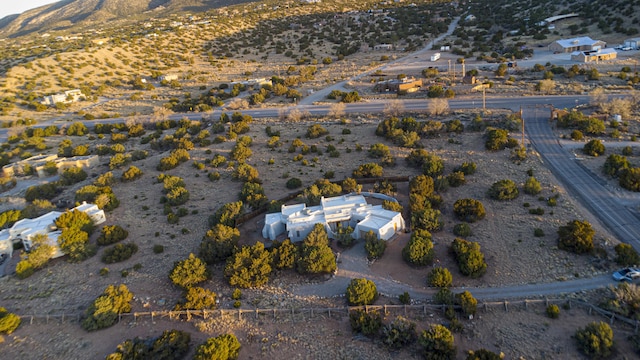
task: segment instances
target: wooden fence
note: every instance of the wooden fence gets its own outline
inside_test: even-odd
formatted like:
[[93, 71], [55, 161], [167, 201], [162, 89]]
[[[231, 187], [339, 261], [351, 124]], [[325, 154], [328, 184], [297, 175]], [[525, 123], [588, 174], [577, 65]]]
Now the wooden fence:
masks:
[[[301, 322], [317, 318], [339, 318], [348, 317], [351, 311], [359, 310], [380, 312], [386, 316], [403, 316], [409, 318], [424, 318], [435, 312], [445, 313], [447, 305], [423, 304], [419, 305], [376, 305], [321, 308], [280, 308], [258, 309], [223, 309], [209, 310], [155, 311], [124, 313], [118, 315], [118, 322], [125, 320], [131, 320], [135, 323], [140, 319], [149, 319], [153, 321], [157, 319], [182, 320], [190, 321], [195, 318], [206, 320], [211, 318], [247, 320], [253, 319], [264, 320]], [[613, 325], [616, 321], [633, 328], [636, 335], [640, 329], [640, 321], [628, 318], [583, 301], [572, 299], [525, 299], [525, 300], [486, 302], [478, 303], [478, 311], [487, 312], [497, 309], [506, 312], [515, 309], [519, 310], [532, 311], [541, 305], [545, 308], [551, 304], [561, 305], [568, 308], [581, 307], [588, 311], [589, 315], [595, 313], [608, 319], [610, 325]], [[19, 315], [25, 324], [43, 323], [48, 324], [54, 322], [60, 324], [67, 322], [80, 322], [83, 314], [79, 313], [63, 314], [35, 315]]]

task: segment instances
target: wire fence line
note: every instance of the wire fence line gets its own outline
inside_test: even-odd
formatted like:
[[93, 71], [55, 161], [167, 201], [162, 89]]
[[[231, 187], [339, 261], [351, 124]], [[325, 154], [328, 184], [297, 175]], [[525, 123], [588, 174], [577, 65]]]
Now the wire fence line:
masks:
[[[157, 319], [182, 320], [190, 321], [195, 318], [206, 320], [214, 318], [223, 319], [253, 319], [278, 321], [283, 320], [295, 322], [301, 322], [318, 317], [329, 318], [341, 318], [348, 317], [351, 311], [362, 310], [366, 312], [379, 312], [387, 316], [403, 316], [407, 318], [424, 318], [435, 312], [445, 312], [450, 305], [442, 304], [417, 304], [415, 305], [376, 305], [312, 308], [294, 308], [228, 309], [202, 310], [168, 310], [124, 313], [118, 314], [118, 322], [125, 320], [131, 320], [135, 321], [147, 319], [153, 321]], [[477, 310], [487, 313], [496, 310], [507, 312], [514, 310], [534, 311], [542, 306], [546, 307], [553, 304], [568, 308], [579, 307], [585, 309], [590, 315], [594, 313], [608, 319], [610, 325], [613, 325], [616, 321], [633, 328], [636, 335], [640, 329], [640, 320], [628, 318], [581, 300], [571, 299], [546, 299], [530, 299], [510, 301], [509, 300], [478, 303]], [[61, 314], [31, 315], [19, 315], [24, 323], [33, 324], [38, 323], [53, 324], [62, 324], [72, 322], [80, 322], [83, 317], [83, 313], [59, 313]], [[460, 309], [459, 305], [453, 308]]]

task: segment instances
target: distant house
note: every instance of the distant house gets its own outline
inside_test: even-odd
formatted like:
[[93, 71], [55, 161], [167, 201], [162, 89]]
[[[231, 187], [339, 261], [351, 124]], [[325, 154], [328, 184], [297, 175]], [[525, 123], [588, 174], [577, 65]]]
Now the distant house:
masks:
[[391, 44], [376, 44], [378, 45], [374, 45], [374, 51], [389, 51], [393, 50], [393, 45]]
[[617, 53], [614, 49], [610, 48], [602, 49], [588, 51], [583, 51], [573, 52], [571, 55], [571, 60], [585, 63], [611, 60], [617, 58]]
[[466, 22], [471, 22], [476, 20], [476, 16], [472, 14], [470, 14], [468, 15], [464, 18], [465, 23]]
[[624, 47], [629, 47], [633, 49], [640, 49], [640, 37], [635, 37], [637, 38], [626, 39], [624, 42]]
[[380, 82], [377, 83], [374, 89], [380, 92], [394, 92], [398, 93], [405, 92], [413, 92], [417, 91], [423, 86], [422, 79], [416, 79], [412, 77], [407, 77], [402, 79], [393, 79]]
[[179, 76], [176, 74], [167, 74], [163, 75], [160, 75], [158, 78], [159, 81], [171, 81], [178, 80]]
[[69, 90], [62, 93], [55, 94], [53, 95], [45, 96], [41, 102], [41, 104], [49, 106], [53, 106], [57, 103], [64, 103], [66, 104], [76, 102], [82, 99], [86, 99], [85, 95], [81, 91], [80, 89], [72, 89], [74, 90]]
[[555, 53], [571, 53], [579, 51], [588, 51], [597, 50], [606, 47], [606, 42], [599, 40], [594, 40], [589, 37], [576, 37], [578, 38], [564, 39], [558, 40], [552, 43], [548, 46], [549, 50]]
[[[0, 231], [0, 254], [6, 254], [11, 257], [13, 253], [13, 244], [21, 242], [26, 252], [30, 251], [33, 245], [32, 241], [35, 235], [47, 235], [48, 239], [48, 244], [52, 245], [55, 249], [53, 256], [55, 258], [65, 255], [58, 246], [57, 239], [61, 232], [57, 228], [54, 221], [64, 213], [56, 211], [52, 211], [48, 213], [32, 219], [22, 219], [16, 222], [11, 228]], [[105, 213], [94, 204], [90, 204], [83, 202], [82, 204], [72, 209], [86, 213], [96, 225], [104, 223], [106, 219]]]
[[401, 213], [383, 209], [381, 205], [372, 205], [367, 203], [364, 194], [392, 199], [381, 194], [373, 194], [365, 193], [361, 194], [351, 194], [321, 199], [321, 205], [308, 207], [304, 204], [283, 205], [280, 213], [267, 214], [262, 232], [263, 237], [273, 240], [284, 233], [293, 242], [303, 241], [317, 223], [323, 224], [330, 237], [336, 237], [336, 232], [339, 226], [353, 228], [352, 238], [361, 239], [368, 231], [373, 231], [379, 239], [390, 240], [396, 233], [405, 229], [405, 223]]

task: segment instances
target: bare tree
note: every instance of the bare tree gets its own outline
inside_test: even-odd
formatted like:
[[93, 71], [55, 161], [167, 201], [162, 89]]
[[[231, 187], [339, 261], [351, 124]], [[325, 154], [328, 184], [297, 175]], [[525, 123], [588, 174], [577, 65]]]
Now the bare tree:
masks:
[[556, 85], [555, 81], [550, 79], [544, 79], [540, 81], [537, 84], [535, 89], [545, 94], [550, 94], [555, 89]]
[[298, 122], [302, 119], [303, 115], [301, 111], [295, 108], [288, 112], [287, 116], [287, 120], [291, 122]]
[[153, 114], [151, 118], [151, 122], [163, 121], [167, 119], [169, 115], [170, 115], [174, 112], [171, 110], [161, 106], [157, 106], [153, 108]]
[[398, 100], [393, 100], [386, 104], [383, 111], [384, 114], [389, 117], [399, 117], [404, 111], [404, 105], [402, 101]]
[[595, 88], [595, 89], [589, 92], [590, 100], [590, 105], [600, 107], [607, 102], [608, 98], [606, 94], [604, 93], [604, 89], [602, 88]]
[[619, 114], [622, 118], [627, 119], [631, 116], [633, 104], [631, 99], [623, 99], [615, 98], [601, 104], [600, 107], [602, 112], [609, 114]]
[[334, 118], [338, 118], [338, 119], [345, 115], [346, 104], [341, 102], [339, 102], [331, 105], [328, 114], [328, 116]]
[[428, 107], [428, 111], [430, 115], [434, 116], [447, 114], [449, 111], [449, 103], [447, 99], [441, 98], [434, 98], [429, 101]]
[[283, 107], [280, 107], [278, 111], [278, 116], [279, 120], [283, 121], [287, 119], [287, 109]]
[[227, 105], [228, 108], [232, 110], [236, 110], [245, 109], [249, 107], [249, 104], [247, 100], [239, 98], [237, 98], [233, 100]]

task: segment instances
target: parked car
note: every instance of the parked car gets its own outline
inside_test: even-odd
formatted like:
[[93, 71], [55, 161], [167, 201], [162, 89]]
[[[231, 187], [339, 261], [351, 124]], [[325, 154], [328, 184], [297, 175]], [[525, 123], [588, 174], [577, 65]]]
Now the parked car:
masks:
[[622, 47], [621, 50], [624, 51], [631, 51], [632, 49], [631, 47], [627, 46], [626, 47]]
[[640, 270], [633, 268], [626, 268], [620, 270], [613, 273], [613, 279], [617, 281], [632, 281], [635, 279], [640, 278]]

